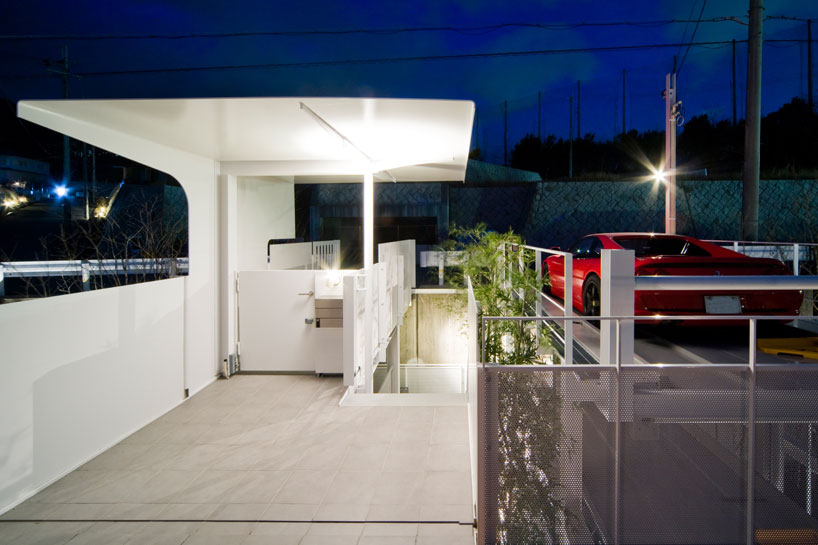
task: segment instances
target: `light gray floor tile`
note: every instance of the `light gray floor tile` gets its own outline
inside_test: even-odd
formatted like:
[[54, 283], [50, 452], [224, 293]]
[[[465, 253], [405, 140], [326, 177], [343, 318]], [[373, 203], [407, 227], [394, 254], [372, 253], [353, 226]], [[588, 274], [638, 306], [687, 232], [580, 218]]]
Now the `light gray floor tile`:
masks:
[[194, 504], [187, 504], [171, 503], [163, 506], [163, 509], [157, 517], [158, 520], [196, 520], [201, 521], [208, 520], [220, 505], [214, 503], [208, 504], [204, 503]]
[[240, 471], [204, 471], [172, 497], [172, 503], [221, 503], [246, 483], [248, 479], [248, 473]]
[[123, 470], [106, 472], [105, 477], [100, 480], [97, 485], [81, 493], [75, 495], [71, 498], [71, 502], [84, 503], [125, 503], [134, 491], [144, 486], [156, 472], [151, 470]]
[[212, 466], [216, 460], [223, 456], [228, 449], [227, 445], [201, 444], [184, 448], [184, 449], [171, 459], [166, 467], [168, 469], [190, 470], [197, 469], [206, 469]]
[[400, 412], [399, 421], [401, 425], [411, 422], [422, 422], [431, 425], [434, 420], [435, 414], [435, 407], [402, 407]]
[[367, 521], [380, 522], [411, 521], [416, 521], [420, 520], [420, 506], [404, 504], [402, 505], [385, 505], [371, 504], [366, 519]]
[[358, 536], [338, 535], [306, 535], [300, 540], [299, 545], [356, 545], [358, 541]]
[[317, 504], [321, 503], [330, 485], [335, 474], [335, 471], [297, 470], [292, 470], [287, 480], [279, 491], [274, 499], [274, 503], [312, 503]]
[[411, 421], [407, 422], [399, 422], [397, 429], [392, 442], [407, 443], [424, 448], [431, 442], [433, 424], [431, 422], [417, 421]]
[[127, 469], [134, 470], [151, 470], [158, 471], [165, 468], [170, 462], [186, 448], [186, 445], [176, 444], [165, 444], [161, 443], [159, 444], [151, 445], [149, 450], [142, 455], [132, 460]]
[[419, 520], [432, 522], [437, 521], [442, 521], [449, 522], [454, 521], [462, 523], [472, 523], [474, 519], [474, 508], [472, 504], [443, 505], [429, 504], [420, 506]]
[[123, 470], [128, 469], [133, 461], [142, 456], [151, 449], [151, 445], [147, 444], [139, 444], [119, 443], [100, 454], [80, 468], [82, 470]]
[[418, 523], [381, 524], [375, 523], [374, 524], [365, 524], [362, 534], [364, 536], [410, 536], [415, 537], [418, 533]]
[[159, 517], [160, 513], [166, 508], [166, 504], [143, 504], [121, 503], [111, 504], [109, 509], [103, 518], [111, 520], [153, 520]]
[[421, 486], [415, 490], [414, 503], [422, 505], [450, 505], [461, 504], [465, 498], [470, 498], [471, 490], [470, 474], [466, 472], [426, 472]]
[[425, 480], [425, 472], [391, 471], [383, 471], [377, 482], [371, 503], [377, 505], [386, 505], [417, 504], [415, 497], [416, 492]]
[[369, 504], [350, 504], [346, 503], [336, 504], [322, 504], [318, 509], [314, 517], [315, 521], [361, 521], [365, 520], [369, 509]]
[[78, 534], [67, 543], [71, 545], [123, 545], [133, 538], [133, 534], [122, 531], [124, 529], [115, 523], [98, 522]]
[[442, 444], [453, 443], [468, 444], [468, 425], [458, 425], [446, 422], [435, 422], [432, 427], [431, 444]]
[[68, 503], [55, 505], [54, 509], [49, 515], [50, 520], [104, 520], [108, 518], [108, 514], [112, 508], [112, 504], [84, 503]]
[[269, 523], [259, 522], [252, 531], [252, 535], [290, 535], [300, 537], [305, 536], [310, 527], [310, 523]]
[[348, 450], [341, 466], [341, 470], [379, 470], [383, 468], [389, 446], [386, 444], [375, 444], [373, 445], [351, 445]]
[[273, 502], [269, 505], [263, 515], [261, 520], [278, 521], [303, 521], [308, 522], [312, 520], [319, 506], [318, 504], [278, 503]]
[[[6, 543], [17, 545], [63, 545], [90, 527], [95, 523], [88, 522], [37, 522], [33, 523], [1, 523], [0, 528], [4, 530], [7, 524], [22, 524], [10, 530], [9, 535], [14, 535]], [[0, 543], [4, 543], [5, 538], [5, 531], [0, 536]]]
[[417, 536], [415, 543], [417, 545], [474, 545], [474, 536]]
[[428, 452], [427, 463], [426, 468], [431, 471], [469, 471], [469, 448], [468, 444], [454, 443], [431, 445]]
[[0, 516], [0, 521], [5, 520], [47, 520], [50, 514], [59, 504], [41, 503], [27, 501], [12, 509]]
[[380, 474], [374, 471], [339, 471], [335, 476], [324, 497], [323, 503], [368, 505], [372, 500], [379, 480]]
[[168, 503], [198, 476], [203, 472], [199, 470], [188, 471], [182, 470], [175, 470], [165, 469], [158, 472], [152, 477], [147, 482], [144, 486], [138, 489], [128, 498], [128, 502], [135, 503]]
[[416, 536], [362, 536], [356, 545], [414, 545], [416, 540]]
[[428, 453], [428, 446], [425, 444], [415, 445], [411, 443], [401, 442], [393, 442], [389, 448], [383, 467], [384, 471], [424, 471], [426, 468], [426, 464]]
[[359, 537], [362, 533], [364, 525], [363, 523], [314, 523], [310, 525], [306, 535], [326, 536], [341, 535]]
[[255, 503], [224, 503], [218, 507], [210, 517], [211, 521], [256, 521], [261, 519], [269, 504], [263, 503], [259, 504]]
[[346, 445], [330, 444], [321, 443], [308, 447], [304, 450], [303, 454], [295, 465], [296, 469], [336, 469], [340, 468], [346, 456], [348, 447]]
[[261, 503], [266, 505], [270, 503], [282, 486], [290, 473], [283, 471], [251, 471], [243, 473], [247, 476], [240, 486], [225, 495], [223, 499], [223, 503]]
[[426, 524], [420, 523], [418, 529], [418, 536], [473, 536], [473, 529], [471, 526], [455, 524]]

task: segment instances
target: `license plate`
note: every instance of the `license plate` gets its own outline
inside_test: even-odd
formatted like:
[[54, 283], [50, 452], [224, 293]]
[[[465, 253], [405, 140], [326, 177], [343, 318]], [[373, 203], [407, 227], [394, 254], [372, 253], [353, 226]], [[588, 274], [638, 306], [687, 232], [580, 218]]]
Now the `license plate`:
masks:
[[742, 310], [739, 296], [704, 296], [705, 309], [707, 314], [741, 314]]

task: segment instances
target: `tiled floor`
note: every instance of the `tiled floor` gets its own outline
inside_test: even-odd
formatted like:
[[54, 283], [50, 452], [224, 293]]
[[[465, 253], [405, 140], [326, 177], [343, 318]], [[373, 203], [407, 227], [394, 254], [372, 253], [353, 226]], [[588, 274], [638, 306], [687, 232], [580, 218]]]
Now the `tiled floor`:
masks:
[[0, 544], [169, 544], [173, 545], [224, 544], [468, 544], [473, 543], [466, 407], [338, 407], [343, 390], [340, 379], [308, 376], [239, 376], [219, 381], [0, 518]]

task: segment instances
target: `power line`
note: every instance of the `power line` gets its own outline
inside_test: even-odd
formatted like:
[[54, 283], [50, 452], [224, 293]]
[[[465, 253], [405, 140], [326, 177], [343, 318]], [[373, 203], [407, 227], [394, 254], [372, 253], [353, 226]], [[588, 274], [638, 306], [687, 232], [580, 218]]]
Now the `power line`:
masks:
[[[704, 11], [706, 6], [707, 0], [702, 0], [702, 5], [699, 16], [698, 20], [695, 25], [690, 39], [691, 45], [695, 37], [696, 33]], [[685, 61], [690, 49], [690, 45], [688, 45], [684, 55], [681, 60], [681, 62], [677, 71], [677, 74], [680, 75]]]
[[[277, 37], [317, 36], [322, 35], [331, 36], [360, 34], [369, 35], [391, 35], [405, 33], [428, 32], [452, 32], [479, 35], [496, 31], [513, 28], [544, 30], [567, 30], [588, 27], [641, 26], [661, 26], [673, 24], [737, 22], [742, 23], [739, 17], [725, 16], [703, 20], [689, 19], [675, 19], [632, 21], [612, 21], [561, 23], [546, 23], [513, 22], [490, 25], [457, 27], [453, 26], [404, 27], [380, 29], [366, 28], [332, 30], [326, 29], [286, 31], [267, 31], [216, 33], [154, 34], [115, 34], [91, 35], [53, 34], [0, 35], [0, 40], [65, 40], [72, 41], [165, 39], [169, 40], [246, 37], [258, 37], [262, 36]], [[787, 20], [798, 20], [794, 18]]]
[[[186, 72], [261, 69], [326, 67], [339, 66], [427, 61], [462, 60], [485, 58], [516, 57], [567, 54], [641, 50], [648, 49], [673, 48], [678, 47], [679, 43], [668, 43], [664, 44], [651, 44], [572, 48], [519, 51], [511, 51], [400, 57], [391, 57], [298, 62], [207, 66], [139, 69], [79, 72], [72, 74], [81, 77], [88, 77]], [[693, 42], [684, 45], [701, 47], [724, 46], [732, 43], [732, 41]], [[767, 40], [768, 43], [778, 43], [805, 42], [801, 39]], [[737, 40], [736, 43], [746, 43], [748, 40]]]

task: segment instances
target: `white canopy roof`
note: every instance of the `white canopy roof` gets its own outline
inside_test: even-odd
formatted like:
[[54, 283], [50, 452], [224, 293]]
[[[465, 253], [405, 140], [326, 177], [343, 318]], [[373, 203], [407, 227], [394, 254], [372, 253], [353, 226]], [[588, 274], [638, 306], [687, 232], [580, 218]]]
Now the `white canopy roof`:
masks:
[[361, 181], [360, 175], [371, 168], [378, 178], [402, 181], [463, 181], [465, 174], [475, 105], [468, 101], [355, 98], [218, 98], [214, 99], [85, 100], [21, 101], [18, 106], [19, 117], [51, 128], [62, 127], [72, 123], [102, 127], [221, 162], [222, 172], [258, 176], [292, 176], [299, 183], [318, 182]]

